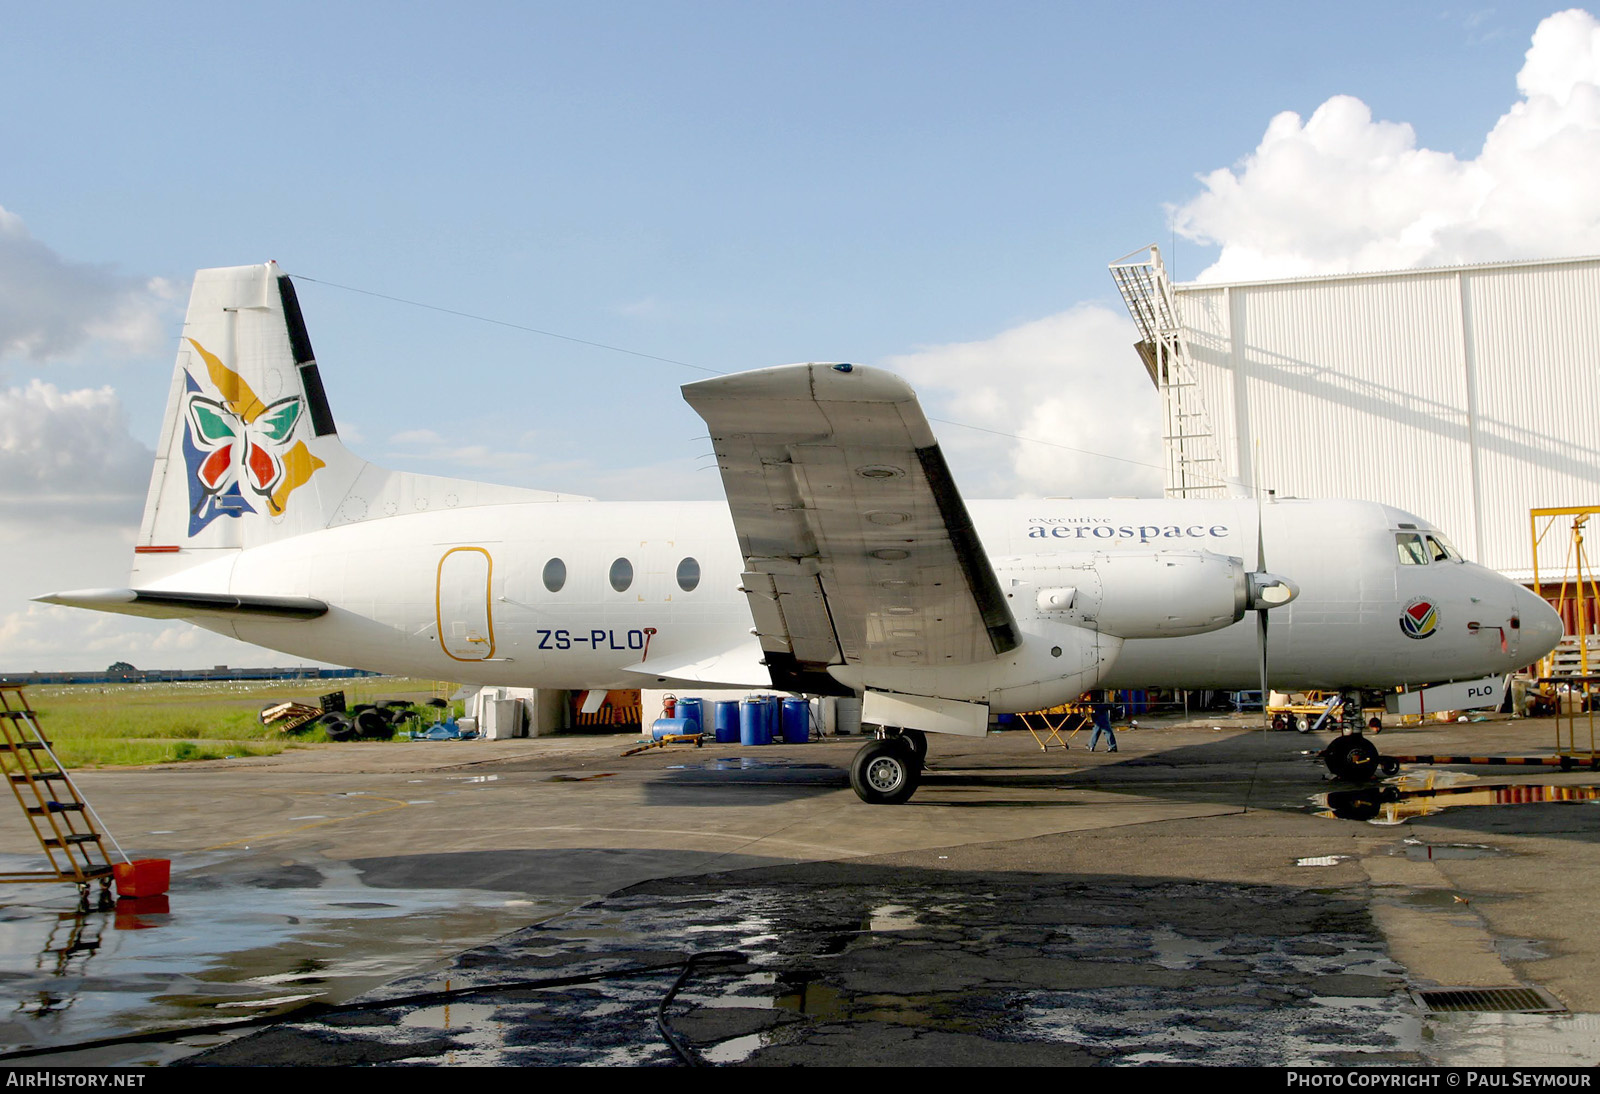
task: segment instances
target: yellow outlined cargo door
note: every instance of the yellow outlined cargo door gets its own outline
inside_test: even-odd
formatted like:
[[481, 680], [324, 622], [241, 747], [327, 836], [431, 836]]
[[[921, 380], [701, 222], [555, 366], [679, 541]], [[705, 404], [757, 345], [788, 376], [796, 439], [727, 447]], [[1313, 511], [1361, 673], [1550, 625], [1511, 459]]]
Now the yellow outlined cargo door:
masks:
[[481, 661], [493, 658], [494, 646], [490, 588], [492, 575], [492, 559], [487, 550], [477, 547], [456, 547], [446, 552], [439, 561], [436, 592], [436, 614], [441, 647], [448, 656], [458, 661]]

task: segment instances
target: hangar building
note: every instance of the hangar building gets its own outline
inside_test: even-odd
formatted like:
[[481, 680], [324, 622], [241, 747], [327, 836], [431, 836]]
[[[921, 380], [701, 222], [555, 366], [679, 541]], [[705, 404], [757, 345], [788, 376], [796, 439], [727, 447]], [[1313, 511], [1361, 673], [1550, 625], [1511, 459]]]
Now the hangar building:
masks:
[[[1253, 495], [1257, 483], [1281, 497], [1354, 497], [1390, 503], [1437, 524], [1468, 557], [1525, 582], [1533, 576], [1529, 508], [1600, 504], [1600, 257], [1558, 259], [1232, 283], [1171, 283], [1155, 246], [1113, 262], [1111, 271], [1142, 334], [1137, 352], [1162, 395], [1167, 496]], [[1538, 563], [1542, 581], [1560, 580], [1564, 551], [1540, 545]]]

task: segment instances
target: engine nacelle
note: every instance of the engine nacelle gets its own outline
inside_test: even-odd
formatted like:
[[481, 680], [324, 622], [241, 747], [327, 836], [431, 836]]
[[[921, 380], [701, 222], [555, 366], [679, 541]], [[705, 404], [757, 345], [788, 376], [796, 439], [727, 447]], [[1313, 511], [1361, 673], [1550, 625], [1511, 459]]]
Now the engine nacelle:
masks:
[[1014, 612], [1021, 616], [1031, 607], [1042, 618], [1071, 623], [1125, 639], [1188, 636], [1221, 629], [1241, 620], [1247, 609], [1257, 606], [1249, 572], [1238, 558], [1201, 551], [1164, 551], [1149, 553], [1093, 553], [1069, 562], [1060, 555], [998, 560], [997, 571], [1010, 592]]
[[[1062, 620], [1032, 616], [1019, 620], [1023, 639], [1019, 646], [992, 659], [956, 666], [839, 665], [830, 667], [830, 675], [853, 688], [987, 704], [992, 713], [1032, 711], [1068, 702], [1095, 686], [1106, 676], [1122, 647], [1122, 639]], [[909, 723], [918, 728], [936, 727]]]

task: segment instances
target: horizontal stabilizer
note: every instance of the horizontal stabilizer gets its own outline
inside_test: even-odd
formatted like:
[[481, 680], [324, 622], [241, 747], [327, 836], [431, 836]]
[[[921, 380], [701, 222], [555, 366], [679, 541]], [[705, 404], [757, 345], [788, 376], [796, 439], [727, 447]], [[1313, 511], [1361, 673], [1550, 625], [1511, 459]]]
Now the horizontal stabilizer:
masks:
[[247, 617], [266, 617], [301, 620], [317, 618], [327, 613], [328, 604], [310, 597], [249, 595], [129, 589], [89, 589], [50, 594], [34, 598], [40, 602], [153, 618], [188, 618], [196, 616]]

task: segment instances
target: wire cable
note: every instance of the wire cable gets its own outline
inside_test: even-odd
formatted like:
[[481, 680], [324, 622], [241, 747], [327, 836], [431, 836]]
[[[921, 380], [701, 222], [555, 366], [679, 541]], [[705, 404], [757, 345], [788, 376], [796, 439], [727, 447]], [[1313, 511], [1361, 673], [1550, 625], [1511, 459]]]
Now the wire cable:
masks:
[[420, 308], [556, 339], [688, 368], [717, 375], [726, 374], [718, 370], [675, 359], [550, 331], [508, 321], [408, 299], [311, 277], [301, 274], [290, 274], [292, 279], [322, 285]]
[[[301, 274], [288, 274], [291, 278], [436, 312], [600, 349], [687, 368], [715, 375], [728, 375], [723, 371], [676, 359], [551, 331], [522, 324], [316, 278]], [[1095, 458], [1120, 462], [1143, 468], [1165, 471], [1163, 464], [1100, 452], [949, 419], [929, 418], [933, 422], [976, 431], [1011, 440], [1056, 448]], [[1221, 485], [1246, 485], [1239, 479], [1222, 479]]]

